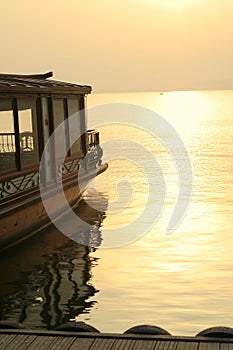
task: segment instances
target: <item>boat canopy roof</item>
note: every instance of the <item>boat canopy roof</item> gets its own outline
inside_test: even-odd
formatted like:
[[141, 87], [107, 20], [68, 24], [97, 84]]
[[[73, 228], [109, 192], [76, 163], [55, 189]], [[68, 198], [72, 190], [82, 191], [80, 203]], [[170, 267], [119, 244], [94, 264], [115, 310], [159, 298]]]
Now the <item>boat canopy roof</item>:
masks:
[[53, 72], [48, 72], [44, 74], [27, 75], [11, 74], [0, 74], [0, 93], [42, 93], [53, 93], [60, 94], [58, 93], [67, 94], [82, 94], [82, 95], [91, 93], [92, 87], [85, 85], [81, 85], [48, 79], [53, 76]]

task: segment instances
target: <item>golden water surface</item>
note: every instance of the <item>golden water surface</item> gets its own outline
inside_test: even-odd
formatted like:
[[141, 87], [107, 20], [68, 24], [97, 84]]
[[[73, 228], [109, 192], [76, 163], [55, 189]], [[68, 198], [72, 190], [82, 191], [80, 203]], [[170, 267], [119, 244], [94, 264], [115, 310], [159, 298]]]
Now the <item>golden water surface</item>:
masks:
[[[183, 140], [189, 153], [193, 169], [193, 191], [189, 209], [183, 221], [176, 231], [168, 235], [165, 231], [177, 194], [177, 170], [167, 152], [150, 136], [132, 128], [108, 127], [102, 128], [102, 141], [114, 137], [124, 137], [136, 140], [152, 152], [162, 164], [167, 188], [165, 206], [160, 218], [151, 230], [138, 240], [126, 246], [113, 249], [99, 249], [94, 255], [100, 259], [93, 272], [93, 281], [100, 291], [98, 295], [98, 304], [91, 313], [91, 323], [98, 325], [106, 331], [122, 331], [131, 325], [149, 323], [162, 326], [174, 334], [192, 334], [208, 326], [221, 325], [233, 326], [233, 308], [231, 291], [233, 286], [233, 259], [232, 248], [233, 218], [232, 213], [233, 205], [233, 157], [233, 91], [217, 91], [215, 92], [170, 92], [162, 94], [147, 93], [139, 94], [94, 95], [91, 100], [92, 105], [101, 103], [122, 102], [137, 104], [153, 109], [171, 123]], [[133, 198], [125, 209], [108, 215], [102, 228], [109, 227], [113, 228], [119, 225], [126, 225], [139, 214], [146, 202], [146, 186], [142, 171], [134, 164], [121, 160], [109, 162], [109, 170], [98, 179], [98, 189], [109, 195], [109, 202], [117, 199], [117, 184], [120, 178], [127, 178], [134, 186]]]
[[[179, 184], [176, 164], [168, 151], [156, 136], [133, 126], [107, 125], [100, 127], [102, 144], [107, 140], [122, 139], [132, 140], [143, 147], [141, 152], [134, 153], [134, 162], [126, 158], [129, 152], [123, 141], [121, 149], [112, 147], [108, 170], [96, 179], [97, 195], [92, 187], [86, 194], [86, 198], [97, 205], [97, 212], [83, 211], [93, 225], [89, 233], [101, 248], [91, 249], [70, 241], [54, 229], [33, 238], [1, 256], [0, 318], [22, 322], [30, 328], [53, 328], [59, 324], [74, 319], [86, 322], [104, 332], [122, 332], [137, 324], [153, 324], [164, 328], [174, 335], [193, 335], [205, 328], [212, 326], [233, 326], [233, 306], [232, 302], [233, 270], [232, 238], [233, 230], [232, 202], [233, 164], [233, 91], [216, 91], [211, 92], [178, 92], [115, 94], [95, 94], [89, 98], [89, 106], [106, 103], [130, 103], [152, 109], [166, 119], [183, 140], [192, 164], [193, 178], [192, 196], [182, 222], [174, 232], [167, 234], [166, 228], [177, 199]], [[152, 220], [148, 215], [137, 220], [148, 202], [148, 181], [155, 181], [158, 197], [150, 199], [152, 206], [159, 203], [161, 192], [156, 170], [149, 162], [145, 163], [149, 176], [136, 161], [142, 158], [147, 162], [144, 149], [153, 155], [161, 167], [166, 188], [166, 195], [161, 213]], [[114, 248], [107, 248], [123, 226], [125, 234], [132, 233], [131, 222], [136, 222], [143, 235], [125, 245], [120, 244]], [[144, 232], [149, 224], [150, 230]]]

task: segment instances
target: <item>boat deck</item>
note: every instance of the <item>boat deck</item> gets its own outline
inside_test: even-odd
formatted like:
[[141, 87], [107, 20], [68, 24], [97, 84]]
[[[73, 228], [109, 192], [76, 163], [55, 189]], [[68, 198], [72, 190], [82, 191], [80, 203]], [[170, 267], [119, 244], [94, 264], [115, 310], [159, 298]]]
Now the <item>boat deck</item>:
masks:
[[201, 337], [184, 337], [176, 336], [154, 335], [128, 334], [117, 334], [93, 333], [85, 332], [79, 333], [59, 331], [45, 331], [0, 329], [0, 349], [3, 350], [20, 350], [56, 350], [60, 349], [73, 350], [233, 350], [233, 339]]

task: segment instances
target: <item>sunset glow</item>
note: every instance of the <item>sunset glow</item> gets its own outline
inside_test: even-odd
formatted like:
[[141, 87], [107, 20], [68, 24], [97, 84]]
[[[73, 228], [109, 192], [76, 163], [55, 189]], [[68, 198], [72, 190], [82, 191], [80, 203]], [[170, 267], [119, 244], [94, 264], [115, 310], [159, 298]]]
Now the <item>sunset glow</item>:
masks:
[[[0, 25], [0, 32], [8, 34], [2, 36], [1, 47], [1, 72], [31, 73], [53, 70], [57, 80], [70, 81], [92, 85], [95, 92], [122, 92], [176, 90], [224, 90], [232, 88], [232, 63], [233, 59], [232, 40], [233, 2], [229, 0], [146, 0], [135, 0], [111, 2], [106, 0], [87, 2], [68, 0], [64, 2], [49, 1], [31, 2], [24, 0], [1, 0], [1, 10], [3, 14]], [[41, 8], [47, 8], [42, 16]], [[41, 15], [34, 19], [35, 12]]]
[[148, 3], [152, 5], [159, 6], [160, 6], [167, 9], [168, 10], [177, 12], [181, 12], [189, 8], [200, 4], [200, 0], [148, 0]]
[[65, 0], [1, 0], [0, 113], [0, 342], [0, 349], [51, 349], [63, 345], [65, 349], [118, 349], [233, 350], [233, 239], [233, 5], [233, 0]]

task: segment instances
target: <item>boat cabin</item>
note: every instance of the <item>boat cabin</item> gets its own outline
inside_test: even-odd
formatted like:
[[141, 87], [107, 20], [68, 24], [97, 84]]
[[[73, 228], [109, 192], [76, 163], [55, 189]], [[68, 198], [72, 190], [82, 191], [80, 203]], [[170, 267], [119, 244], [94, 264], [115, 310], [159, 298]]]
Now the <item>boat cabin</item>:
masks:
[[[102, 164], [102, 150], [99, 144], [99, 133], [94, 130], [87, 130], [85, 111], [86, 96], [91, 93], [91, 86], [74, 84], [48, 79], [52, 77], [52, 72], [40, 75], [22, 75], [0, 74], [0, 250], [3, 250], [47, 227], [51, 222], [41, 197], [41, 189], [46, 192], [46, 200], [50, 202], [53, 208], [53, 223], [57, 220], [64, 220], [65, 214], [69, 209], [63, 201], [61, 190], [65, 195], [66, 199], [72, 209], [76, 208], [90, 180], [107, 169], [108, 164]], [[51, 137], [55, 130], [59, 130], [55, 137]], [[63, 155], [59, 154], [59, 149], [64, 149]]]
[[[65, 161], [60, 170], [64, 175], [78, 170], [79, 164], [79, 160], [83, 158], [91, 144], [99, 142], [99, 134], [93, 130], [86, 133], [85, 102], [86, 95], [91, 93], [91, 87], [51, 80], [52, 72], [39, 75], [22, 75], [0, 74], [0, 200], [26, 190], [39, 184], [39, 165], [44, 148], [50, 136], [60, 123], [64, 122], [70, 116], [79, 112], [76, 122], [75, 128], [69, 129], [69, 123], [64, 124], [62, 139], [69, 149]], [[52, 148], [46, 155], [46, 179], [40, 179], [40, 180], [46, 182], [55, 178], [53, 163], [54, 154]], [[71, 132], [83, 135], [70, 146]]]

